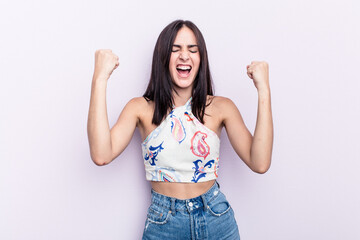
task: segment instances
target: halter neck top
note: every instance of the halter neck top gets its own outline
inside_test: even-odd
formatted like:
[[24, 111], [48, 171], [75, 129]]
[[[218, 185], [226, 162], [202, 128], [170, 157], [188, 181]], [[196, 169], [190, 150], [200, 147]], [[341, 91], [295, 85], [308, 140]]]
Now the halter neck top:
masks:
[[182, 106], [173, 108], [173, 109], [160, 124], [159, 126], [150, 133], [142, 143], [142, 151], [146, 175], [146, 180], [151, 181], [180, 182], [203, 182], [218, 178], [219, 157], [220, 139], [216, 133], [201, 123], [193, 114], [191, 110], [191, 98]]

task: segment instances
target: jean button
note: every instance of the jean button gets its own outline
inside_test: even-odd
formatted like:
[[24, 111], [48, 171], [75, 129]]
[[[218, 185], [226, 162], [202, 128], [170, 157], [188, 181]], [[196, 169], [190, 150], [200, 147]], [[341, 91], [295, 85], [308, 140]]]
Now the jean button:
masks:
[[192, 204], [194, 203], [190, 202], [187, 204], [191, 207], [194, 205]]
[[218, 193], [218, 191], [216, 190], [212, 193], [215, 195], [219, 194]]

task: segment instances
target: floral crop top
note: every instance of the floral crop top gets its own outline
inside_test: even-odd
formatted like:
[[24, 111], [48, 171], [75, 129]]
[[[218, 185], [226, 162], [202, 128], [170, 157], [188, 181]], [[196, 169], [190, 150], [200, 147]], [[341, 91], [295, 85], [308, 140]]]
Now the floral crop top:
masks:
[[203, 182], [218, 178], [219, 157], [220, 139], [216, 133], [201, 123], [193, 114], [191, 110], [191, 97], [185, 105], [174, 108], [161, 123], [158, 127], [151, 132], [142, 143], [142, 149], [147, 181], [182, 182]]

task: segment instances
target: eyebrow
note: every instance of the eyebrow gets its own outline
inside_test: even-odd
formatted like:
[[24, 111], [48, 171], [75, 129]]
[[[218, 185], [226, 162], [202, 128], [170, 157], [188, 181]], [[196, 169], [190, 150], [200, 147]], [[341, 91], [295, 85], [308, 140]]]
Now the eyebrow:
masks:
[[[188, 48], [198, 47], [198, 45], [194, 44], [196, 45], [187, 45]], [[173, 47], [176, 47], [181, 48], [181, 46], [176, 44], [173, 44]]]

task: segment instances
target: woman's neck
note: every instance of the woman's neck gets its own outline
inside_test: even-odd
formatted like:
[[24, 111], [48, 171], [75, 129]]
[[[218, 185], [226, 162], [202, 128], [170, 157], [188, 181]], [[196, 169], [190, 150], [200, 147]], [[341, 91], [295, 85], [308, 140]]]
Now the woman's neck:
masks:
[[173, 94], [174, 103], [175, 107], [186, 105], [185, 104], [190, 98], [192, 96], [191, 91], [177, 91], [177, 95], [176, 93], [173, 93]]

